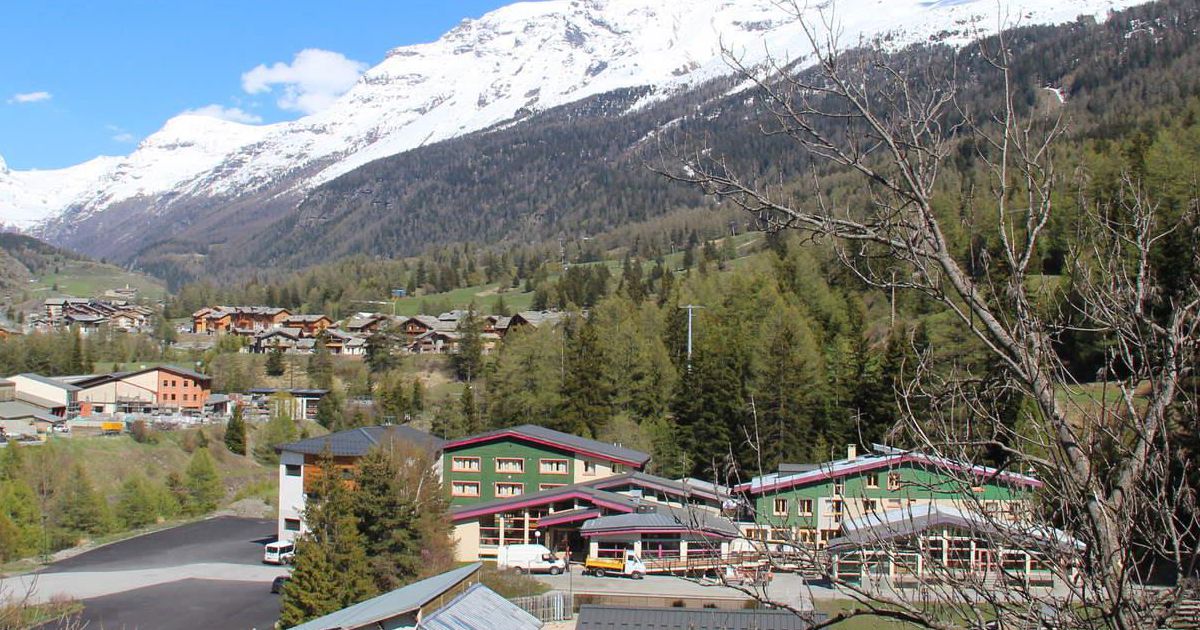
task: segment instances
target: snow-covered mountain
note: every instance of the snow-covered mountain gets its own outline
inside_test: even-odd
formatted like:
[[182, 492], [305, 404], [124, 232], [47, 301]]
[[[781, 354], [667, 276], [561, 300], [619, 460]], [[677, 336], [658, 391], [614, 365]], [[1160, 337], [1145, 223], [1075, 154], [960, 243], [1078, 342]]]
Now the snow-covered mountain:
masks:
[[[107, 225], [108, 237], [127, 240], [140, 224], [138, 216], [160, 216], [185, 209], [191, 215], [252, 197], [259, 205], [273, 199], [277, 208], [299, 203], [305, 191], [374, 160], [520, 118], [530, 113], [621, 88], [653, 86], [652, 99], [732, 71], [720, 53], [722, 44], [753, 63], [769, 53], [779, 58], [802, 56], [808, 46], [798, 21], [776, 0], [549, 0], [514, 4], [460, 24], [435, 42], [394, 49], [331, 107], [292, 122], [253, 126], [194, 115], [178, 115], [124, 158], [104, 157], [58, 171], [7, 171], [0, 166], [0, 224], [17, 224], [61, 242], [81, 246], [71, 235], [85, 221]], [[1110, 9], [1136, 4], [1142, 0], [1004, 0], [999, 16], [996, 0], [835, 0], [807, 5], [803, 12], [817, 25], [831, 18], [846, 45], [883, 35], [892, 47], [932, 40], [962, 42], [994, 32], [1002, 25], [1066, 22], [1084, 14], [1101, 16]], [[254, 212], [253, 203], [238, 212]]]

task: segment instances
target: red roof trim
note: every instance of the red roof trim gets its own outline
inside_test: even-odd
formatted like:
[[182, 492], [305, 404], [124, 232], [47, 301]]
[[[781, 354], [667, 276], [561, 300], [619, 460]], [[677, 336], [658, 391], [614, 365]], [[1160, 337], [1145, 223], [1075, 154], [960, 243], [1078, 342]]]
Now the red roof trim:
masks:
[[447, 451], [464, 446], [493, 441], [509, 437], [519, 439], [576, 453], [581, 453], [596, 458], [627, 465], [636, 469], [641, 469], [642, 463], [636, 462], [577, 448], [560, 443], [531, 436], [509, 430], [500, 433], [464, 438], [450, 442], [444, 447]]
[[734, 537], [705, 530], [700, 530], [683, 527], [659, 527], [630, 527], [619, 529], [597, 531], [581, 532], [582, 537], [589, 537], [605, 535], [621, 535], [655, 533], [677, 533], [703, 537], [725, 539], [731, 539]]
[[857, 473], [862, 471], [895, 466], [906, 463], [917, 463], [964, 472], [971, 472], [980, 477], [988, 477], [1040, 489], [1043, 485], [1042, 481], [1007, 472], [990, 473], [979, 466], [969, 466], [947, 462], [935, 462], [922, 455], [908, 453], [897, 459], [881, 458], [868, 461], [862, 464], [835, 471], [825, 468], [817, 469], [820, 474], [804, 473], [796, 473], [793, 479], [778, 481], [757, 488], [753, 488], [753, 482], [748, 482], [735, 487], [736, 492], [766, 493], [772, 491]]
[[582, 492], [571, 492], [557, 495], [539, 497], [523, 500], [514, 500], [513, 502], [479, 508], [473, 508], [452, 514], [452, 521], [459, 521], [483, 515], [550, 503], [570, 499], [584, 499], [595, 505], [627, 513], [632, 512], [634, 508], [621, 503], [608, 501]]

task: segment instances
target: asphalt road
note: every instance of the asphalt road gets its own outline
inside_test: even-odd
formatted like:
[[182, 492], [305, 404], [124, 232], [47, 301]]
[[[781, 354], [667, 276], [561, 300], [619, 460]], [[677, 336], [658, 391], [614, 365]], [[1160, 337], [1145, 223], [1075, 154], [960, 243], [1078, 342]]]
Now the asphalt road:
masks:
[[[286, 569], [261, 565], [262, 545], [274, 539], [274, 521], [222, 517], [158, 532], [103, 547], [54, 564], [39, 574], [4, 581], [24, 579], [46, 597], [59, 592], [81, 599], [85, 609], [77, 621], [85, 627], [109, 630], [189, 630], [195, 628], [219, 628], [233, 630], [264, 630], [272, 627], [278, 617], [279, 597], [270, 593], [270, 583], [275, 575], [286, 573]], [[61, 624], [50, 624], [38, 630], [59, 630]]]
[[275, 539], [276, 522], [272, 520], [220, 517], [183, 525], [112, 544], [57, 562], [41, 572], [45, 574], [87, 571], [116, 571], [166, 568], [199, 563], [219, 563], [260, 565], [263, 553], [262, 546]]
[[[84, 601], [85, 609], [79, 620], [87, 629], [122, 630], [192, 630], [202, 628], [218, 628], [234, 630], [264, 630], [272, 628], [279, 615], [279, 597], [269, 593], [269, 583], [188, 579], [134, 590]], [[46, 626], [41, 630], [60, 630], [54, 626]]]

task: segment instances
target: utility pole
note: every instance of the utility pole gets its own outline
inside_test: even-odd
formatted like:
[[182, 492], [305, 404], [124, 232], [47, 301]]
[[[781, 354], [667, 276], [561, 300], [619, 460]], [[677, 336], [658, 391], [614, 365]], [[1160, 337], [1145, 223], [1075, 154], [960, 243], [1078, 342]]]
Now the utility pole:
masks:
[[702, 309], [706, 307], [690, 304], [689, 305], [681, 306], [680, 309], [686, 309], [688, 313], [687, 327], [687, 363], [690, 370], [693, 349], [693, 325], [694, 309]]

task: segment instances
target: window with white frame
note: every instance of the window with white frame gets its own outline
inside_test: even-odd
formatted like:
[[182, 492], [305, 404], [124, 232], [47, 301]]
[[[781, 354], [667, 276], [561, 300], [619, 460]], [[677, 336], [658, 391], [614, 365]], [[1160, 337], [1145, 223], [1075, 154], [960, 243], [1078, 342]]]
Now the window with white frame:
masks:
[[798, 516], [812, 516], [813, 510], [813, 499], [800, 499], [797, 501], [798, 505]]
[[495, 458], [495, 469], [497, 473], [514, 474], [519, 474], [524, 473], [524, 468], [525, 460], [522, 458]]
[[466, 456], [456, 456], [452, 458], [452, 472], [480, 472], [481, 468], [480, 457]]
[[480, 483], [471, 481], [452, 481], [452, 496], [459, 497], [476, 497], [480, 496]]
[[775, 498], [773, 502], [773, 514], [776, 516], [788, 516], [788, 499], [784, 498]]
[[495, 496], [500, 497], [509, 497], [522, 495], [523, 493], [524, 483], [500, 482], [495, 483]]
[[541, 459], [539, 463], [539, 471], [543, 474], [565, 475], [569, 473], [569, 461], [565, 459]]
[[890, 472], [888, 474], [887, 489], [892, 491], [899, 490], [902, 484], [902, 478], [900, 472]]
[[838, 480], [833, 483], [833, 487], [832, 491], [834, 495], [843, 495], [845, 491], [845, 484], [843, 480]]
[[879, 488], [879, 476], [873, 473], [865, 476], [865, 488], [875, 489]]
[[539, 491], [549, 490], [556, 488], [562, 487], [566, 484], [556, 483], [543, 483], [539, 485]]
[[596, 473], [596, 463], [590, 460], [585, 460], [583, 463], [583, 476], [594, 476]]

